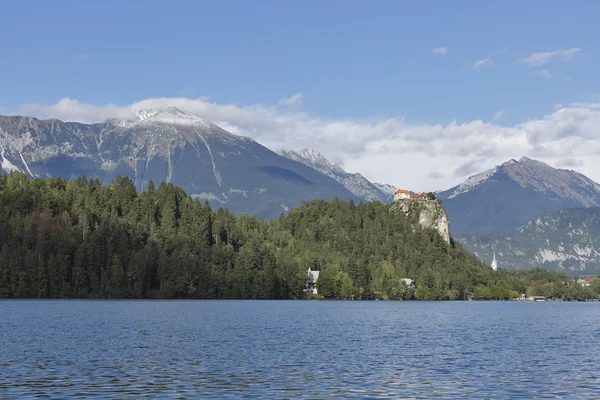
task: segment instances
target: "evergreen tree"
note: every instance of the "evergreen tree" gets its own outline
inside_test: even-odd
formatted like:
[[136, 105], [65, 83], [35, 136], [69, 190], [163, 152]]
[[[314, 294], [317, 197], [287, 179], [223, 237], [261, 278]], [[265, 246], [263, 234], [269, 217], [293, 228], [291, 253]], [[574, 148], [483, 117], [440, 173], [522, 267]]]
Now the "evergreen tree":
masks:
[[[174, 185], [161, 183], [156, 190], [152, 181], [148, 182], [147, 191], [139, 194], [130, 178], [118, 177], [109, 186], [102, 186], [99, 180], [81, 177], [69, 182], [59, 178], [31, 179], [18, 171], [0, 177], [0, 297], [157, 298], [226, 298], [257, 299], [302, 298], [308, 268], [321, 272], [318, 283], [319, 295], [327, 298], [354, 299], [386, 298], [391, 299], [501, 299], [517, 297], [521, 292], [565, 299], [599, 297], [600, 281], [594, 280], [591, 287], [583, 287], [564, 274], [537, 269], [529, 271], [494, 271], [453, 241], [448, 244], [434, 230], [423, 230], [412, 215], [394, 214], [388, 205], [377, 202], [356, 204], [336, 199], [330, 202], [319, 200], [309, 202], [269, 223], [249, 215], [235, 215], [224, 209], [213, 211], [208, 203], [195, 201]], [[404, 284], [406, 277], [415, 281], [415, 289]]]

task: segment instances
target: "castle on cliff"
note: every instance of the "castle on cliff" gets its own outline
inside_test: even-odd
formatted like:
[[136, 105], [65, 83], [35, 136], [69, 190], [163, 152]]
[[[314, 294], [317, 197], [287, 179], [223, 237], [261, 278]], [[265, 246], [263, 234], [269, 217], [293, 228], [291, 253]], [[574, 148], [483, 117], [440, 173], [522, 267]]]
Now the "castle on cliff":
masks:
[[428, 195], [424, 192], [420, 194], [413, 194], [409, 191], [407, 190], [399, 189], [395, 192], [394, 197], [394, 201], [402, 200], [406, 199], [423, 200], [429, 200]]

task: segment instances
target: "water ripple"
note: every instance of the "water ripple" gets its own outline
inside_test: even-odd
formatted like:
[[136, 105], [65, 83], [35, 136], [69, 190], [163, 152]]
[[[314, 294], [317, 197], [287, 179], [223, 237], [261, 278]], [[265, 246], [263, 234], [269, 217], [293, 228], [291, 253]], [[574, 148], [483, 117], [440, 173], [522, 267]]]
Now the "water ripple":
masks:
[[0, 399], [85, 397], [112, 398], [315, 398], [499, 399], [511, 398], [600, 398], [598, 329], [600, 322], [600, 303], [442, 302], [357, 302], [125, 301], [0, 301]]

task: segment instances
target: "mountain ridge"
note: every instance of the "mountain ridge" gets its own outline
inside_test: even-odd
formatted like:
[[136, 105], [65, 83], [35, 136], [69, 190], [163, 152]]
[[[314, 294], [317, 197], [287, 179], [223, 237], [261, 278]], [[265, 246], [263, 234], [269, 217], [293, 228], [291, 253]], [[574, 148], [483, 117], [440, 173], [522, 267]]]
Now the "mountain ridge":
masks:
[[580, 173], [574, 171], [554, 168], [543, 162], [524, 157], [519, 160], [510, 160], [481, 173], [472, 176], [461, 184], [436, 194], [443, 200], [452, 222], [452, 234], [501, 234], [511, 232], [544, 212], [570, 208], [600, 206], [600, 185]]
[[538, 267], [568, 272], [572, 274], [585, 274], [600, 273], [600, 207], [589, 207], [587, 208], [574, 208], [548, 212], [544, 213], [520, 227], [514, 231], [505, 235], [460, 235], [455, 237], [465, 248], [485, 261], [491, 260], [493, 251], [496, 251], [499, 266], [508, 269], [528, 269]]
[[108, 120], [102, 123], [88, 124], [61, 121], [56, 119], [44, 120], [20, 116], [0, 116], [0, 146], [3, 170], [18, 169], [33, 177], [60, 176], [67, 179], [83, 175], [100, 179], [105, 184], [119, 175], [131, 177], [138, 190], [143, 190], [149, 181], [173, 183], [182, 187], [195, 198], [207, 200], [215, 207], [225, 206], [235, 212], [250, 213], [265, 218], [274, 218], [305, 201], [316, 199], [330, 200], [334, 198], [361, 200], [337, 181], [303, 164], [281, 156], [248, 137], [234, 135], [207, 120], [174, 108], [135, 110], [129, 118]]
[[351, 173], [347, 172], [340, 166], [329, 161], [324, 155], [317, 151], [312, 149], [304, 149], [298, 152], [293, 150], [286, 149], [279, 152], [279, 154], [290, 159], [304, 164], [334, 179], [345, 187], [355, 195], [360, 197], [368, 201], [380, 201], [387, 204], [393, 200], [393, 193], [396, 189], [389, 185], [372, 183], [359, 173]]

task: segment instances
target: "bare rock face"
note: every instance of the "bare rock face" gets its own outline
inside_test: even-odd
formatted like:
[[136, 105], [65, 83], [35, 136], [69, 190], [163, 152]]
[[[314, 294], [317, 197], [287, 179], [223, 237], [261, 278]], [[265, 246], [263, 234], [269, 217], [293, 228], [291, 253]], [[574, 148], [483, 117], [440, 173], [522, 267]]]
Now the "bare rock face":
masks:
[[424, 229], [433, 229], [437, 231], [446, 243], [450, 243], [449, 226], [449, 219], [446, 211], [438, 201], [428, 200], [402, 199], [404, 200], [397, 200], [392, 206], [392, 210], [403, 213], [408, 216], [419, 215], [415, 217], [419, 224]]

